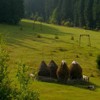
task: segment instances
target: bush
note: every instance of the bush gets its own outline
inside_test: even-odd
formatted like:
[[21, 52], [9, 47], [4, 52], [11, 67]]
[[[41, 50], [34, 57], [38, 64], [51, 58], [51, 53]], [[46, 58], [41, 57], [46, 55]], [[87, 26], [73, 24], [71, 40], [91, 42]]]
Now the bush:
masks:
[[39, 94], [36, 92], [29, 90], [28, 88], [30, 81], [30, 77], [28, 72], [29, 68], [29, 67], [24, 64], [20, 63], [19, 65], [18, 63], [18, 69], [17, 76], [20, 86], [20, 88], [16, 97], [17, 100], [39, 100]]
[[[10, 86], [11, 82], [8, 76], [8, 66], [9, 56], [7, 52], [4, 48], [3, 39], [0, 38], [0, 100], [13, 100], [11, 99], [15, 96], [13, 96], [14, 93], [11, 87]], [[1, 41], [2, 39], [2, 43]]]
[[63, 19], [61, 22], [61, 25], [64, 25], [65, 21]]
[[60, 38], [56, 35], [55, 34], [55, 39], [59, 39]]
[[42, 17], [38, 17], [37, 19], [38, 20], [36, 21], [43, 22], [43, 18]]
[[27, 69], [25, 64], [21, 65], [19, 65], [17, 75], [20, 85], [20, 89], [18, 90], [15, 88], [13, 88], [9, 85], [11, 85], [11, 81], [8, 76], [9, 72], [8, 74], [8, 67], [9, 55], [5, 48], [4, 47], [4, 43], [2, 38], [1, 37], [0, 35], [0, 100], [39, 100], [39, 98], [38, 93], [34, 92], [35, 91], [31, 91], [28, 89], [29, 79], [29, 75], [27, 74], [27, 70], [29, 69]]
[[74, 36], [71, 36], [71, 40], [74, 40]]
[[71, 22], [69, 21], [68, 21], [64, 23], [64, 26], [72, 27], [73, 26]]
[[97, 61], [97, 67], [100, 71], [100, 55], [98, 55], [97, 58], [96, 63]]
[[43, 37], [39, 34], [37, 34], [37, 38], [41, 38]]

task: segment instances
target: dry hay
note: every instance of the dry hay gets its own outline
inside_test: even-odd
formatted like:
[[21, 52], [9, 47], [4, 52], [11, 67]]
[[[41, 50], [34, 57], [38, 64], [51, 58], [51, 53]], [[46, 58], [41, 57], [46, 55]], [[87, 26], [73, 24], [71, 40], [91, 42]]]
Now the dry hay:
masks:
[[57, 77], [59, 82], [63, 82], [63, 83], [67, 82], [67, 81], [69, 77], [69, 69], [65, 61], [62, 61], [60, 68], [57, 70]]
[[74, 60], [70, 66], [70, 79], [82, 79], [82, 69], [80, 65], [75, 61]]
[[38, 75], [39, 76], [41, 76], [50, 77], [50, 73], [48, 68], [45, 62], [46, 61], [42, 61], [39, 68]]
[[50, 71], [50, 77], [53, 78], [57, 78], [56, 72], [58, 68], [57, 64], [52, 60], [51, 60], [48, 66], [48, 67]]

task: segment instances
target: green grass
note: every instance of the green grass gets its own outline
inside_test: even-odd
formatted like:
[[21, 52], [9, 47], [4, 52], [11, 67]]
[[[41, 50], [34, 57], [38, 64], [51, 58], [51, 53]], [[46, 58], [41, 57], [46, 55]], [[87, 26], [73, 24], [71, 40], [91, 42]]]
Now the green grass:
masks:
[[[9, 66], [10, 72], [10, 77], [15, 78], [15, 73], [17, 68], [15, 63], [21, 61], [27, 64], [30, 68], [30, 73], [34, 71], [34, 70], [37, 71], [40, 64], [42, 60], [45, 60], [47, 64], [49, 63], [52, 58], [60, 67], [60, 64], [63, 59], [67, 61], [68, 66], [70, 65], [73, 60], [75, 60], [79, 62], [83, 69], [83, 74], [90, 76], [93, 74], [95, 78], [90, 78], [90, 82], [91, 82], [98, 86], [96, 90], [97, 91], [91, 91], [80, 87], [74, 86], [55, 84], [51, 83], [39, 82], [36, 81], [32, 83], [31, 88], [35, 90], [39, 91], [41, 100], [56, 100], [54, 99], [61, 100], [85, 100], [83, 99], [92, 100], [97, 100], [100, 96], [100, 79], [99, 72], [96, 67], [96, 59], [98, 54], [100, 54], [100, 32], [93, 31], [81, 29], [79, 28], [74, 28], [59, 26], [48, 24], [42, 23], [42, 31], [41, 28], [41, 24], [38, 22], [35, 23], [33, 29], [33, 21], [23, 19], [21, 23], [23, 30], [20, 30], [20, 26], [14, 26], [2, 24], [0, 24], [0, 32], [4, 37], [6, 41], [8, 50], [10, 55], [10, 63], [9, 61], [10, 67]], [[88, 46], [88, 41], [87, 37], [83, 37], [82, 40], [81, 46], [79, 48], [79, 38], [80, 34], [89, 34], [91, 37], [91, 47]], [[72, 35], [74, 38], [74, 40], [71, 40]], [[57, 35], [58, 39], [54, 39]], [[40, 38], [37, 37], [40, 36]]]
[[[38, 92], [39, 91], [41, 99], [42, 100], [56, 100], [54, 99], [59, 100], [86, 100], [84, 99], [93, 100], [98, 100], [96, 99], [100, 98], [99, 93], [100, 95], [100, 87], [97, 88], [96, 91], [91, 91], [87, 89], [76, 86], [66, 85], [54, 84], [48, 83], [38, 82], [34, 82], [33, 84], [34, 90], [35, 88]], [[99, 87], [100, 85], [100, 80], [99, 80], [96, 78], [95, 78], [90, 79], [96, 82], [94, 83], [98, 83]]]

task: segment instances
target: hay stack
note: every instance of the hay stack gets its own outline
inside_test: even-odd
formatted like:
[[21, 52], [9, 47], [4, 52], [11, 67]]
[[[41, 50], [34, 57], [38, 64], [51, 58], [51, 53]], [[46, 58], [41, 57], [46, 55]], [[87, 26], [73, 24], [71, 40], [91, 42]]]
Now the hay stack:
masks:
[[48, 67], [50, 71], [50, 77], [53, 78], [57, 78], [56, 72], [58, 68], [57, 64], [52, 60], [51, 60], [48, 66]]
[[63, 83], [67, 82], [67, 81], [69, 77], [69, 69], [65, 61], [62, 61], [60, 68], [57, 70], [57, 77], [59, 82], [63, 82]]
[[50, 72], [45, 62], [46, 61], [42, 61], [39, 68], [38, 75], [39, 76], [51, 77], [50, 76]]
[[77, 63], [79, 62], [73, 61], [71, 65], [70, 66], [70, 79], [82, 79], [82, 69], [80, 65]]

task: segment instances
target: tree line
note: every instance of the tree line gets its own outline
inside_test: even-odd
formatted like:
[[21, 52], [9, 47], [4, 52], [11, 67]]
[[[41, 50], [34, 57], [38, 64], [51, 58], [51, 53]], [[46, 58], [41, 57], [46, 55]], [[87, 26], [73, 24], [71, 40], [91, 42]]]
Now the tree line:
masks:
[[70, 26], [79, 27], [90, 29], [100, 29], [100, 8], [99, 10], [100, 4], [100, 0], [0, 0], [0, 23], [4, 23], [17, 24], [20, 20], [20, 19], [24, 17], [26, 18], [30, 18], [36, 20], [40, 20], [40, 19], [45, 22], [52, 23], [60, 25]]
[[30, 18], [36, 19], [36, 16], [42, 17], [43, 21], [46, 22], [62, 25], [66, 25], [70, 26], [81, 27], [89, 29], [100, 29], [100, 8], [99, 10], [100, 4], [100, 0], [24, 0], [25, 12], [25, 17]]
[[0, 0], [0, 23], [16, 24], [18, 23], [23, 16], [24, 14], [24, 9], [23, 0]]

